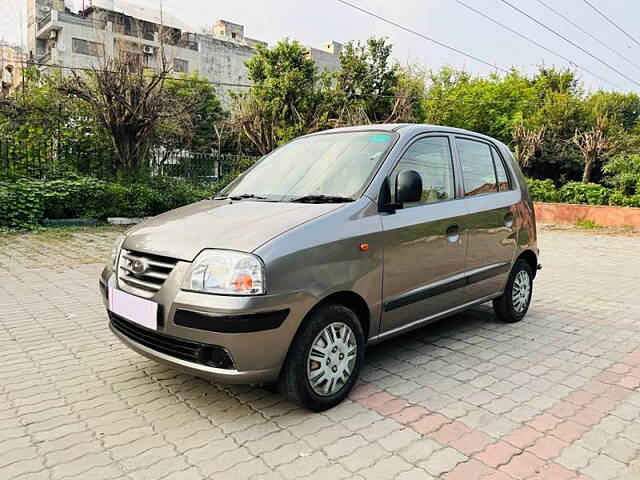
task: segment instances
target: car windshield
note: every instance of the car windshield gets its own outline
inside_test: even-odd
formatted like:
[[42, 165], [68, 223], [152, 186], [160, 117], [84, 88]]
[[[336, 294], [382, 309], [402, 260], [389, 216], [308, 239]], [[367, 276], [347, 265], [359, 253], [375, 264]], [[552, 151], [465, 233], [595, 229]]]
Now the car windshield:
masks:
[[360, 195], [384, 158], [396, 137], [395, 133], [376, 131], [355, 132], [323, 134], [297, 139], [287, 144], [269, 154], [222, 192], [220, 196], [239, 198], [259, 198], [280, 201], [340, 202], [355, 199]]

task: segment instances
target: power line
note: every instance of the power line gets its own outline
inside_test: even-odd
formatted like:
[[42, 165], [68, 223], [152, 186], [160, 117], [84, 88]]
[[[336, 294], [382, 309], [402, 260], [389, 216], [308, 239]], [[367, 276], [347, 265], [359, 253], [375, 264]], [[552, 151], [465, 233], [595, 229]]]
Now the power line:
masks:
[[583, 52], [626, 79], [640, 87], [640, 84], [632, 78], [621, 72], [582, 47], [546, 25], [527, 13], [506, 0], [500, 0], [502, 2], [547, 30]]
[[583, 67], [564, 56], [548, 48], [536, 41], [526, 36], [512, 28], [485, 14], [460, 0], [452, 0], [486, 19], [506, 29], [516, 35], [522, 38], [569, 63], [571, 65], [575, 66], [599, 79], [604, 82], [617, 88], [620, 89], [617, 85], [613, 83], [596, 73], [591, 71], [584, 67]]
[[573, 21], [569, 18], [559, 12], [542, 0], [536, 0], [541, 4], [548, 9], [565, 20], [583, 33], [591, 38], [595, 41], [606, 48], [610, 51], [622, 58], [629, 63], [639, 69], [640, 69], [639, 65], [635, 63], [627, 57], [597, 38], [587, 30], [583, 28], [578, 24]]
[[508, 73], [508, 70], [507, 70], [489, 62], [448, 45], [402, 25], [395, 22], [344, 0], [336, 0], [339, 2], [359, 11], [405, 31], [457, 53], [471, 59], [488, 66], [493, 69]]
[[640, 47], [640, 43], [633, 37], [616, 23], [607, 16], [593, 5], [587, 0], [583, 0], [589, 7], [595, 11], [603, 18], [626, 36], [636, 44]]

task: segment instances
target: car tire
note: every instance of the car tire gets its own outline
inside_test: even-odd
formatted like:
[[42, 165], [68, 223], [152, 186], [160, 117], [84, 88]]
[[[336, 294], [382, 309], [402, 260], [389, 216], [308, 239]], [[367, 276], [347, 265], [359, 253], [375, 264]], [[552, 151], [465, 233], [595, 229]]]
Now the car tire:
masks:
[[279, 379], [279, 391], [294, 402], [312, 411], [319, 412], [330, 408], [340, 403], [349, 393], [357, 380], [364, 356], [364, 348], [365, 342], [363, 330], [356, 314], [347, 307], [337, 304], [327, 304], [312, 312], [301, 326], [294, 339], [290, 348]]
[[506, 323], [514, 323], [523, 319], [527, 312], [531, 301], [533, 289], [533, 273], [529, 264], [524, 259], [518, 259], [514, 264], [509, 276], [503, 295], [493, 300], [493, 305], [494, 311], [498, 319]]

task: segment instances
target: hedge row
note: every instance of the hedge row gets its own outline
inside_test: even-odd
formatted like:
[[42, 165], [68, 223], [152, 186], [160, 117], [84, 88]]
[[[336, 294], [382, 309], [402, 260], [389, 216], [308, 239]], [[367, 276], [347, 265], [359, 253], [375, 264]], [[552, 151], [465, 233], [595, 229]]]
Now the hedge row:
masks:
[[183, 180], [169, 177], [156, 177], [145, 183], [116, 183], [106, 182], [86, 177], [80, 177], [71, 179], [49, 180], [37, 180], [25, 179], [9, 182], [0, 182], [0, 227], [15, 229], [33, 229], [45, 218], [55, 219], [66, 218], [95, 218], [102, 219], [119, 216], [134, 217], [151, 216], [215, 195], [222, 187], [221, 183], [194, 184]]
[[630, 195], [626, 195], [616, 189], [608, 188], [600, 184], [592, 183], [569, 182], [559, 188], [555, 186], [551, 179], [541, 180], [529, 179], [527, 181], [531, 195], [535, 201], [553, 203], [559, 202], [564, 203], [584, 204], [593, 205], [606, 205], [640, 207], [640, 194]]
[[[152, 216], [215, 195], [223, 187], [222, 182], [215, 183], [197, 184], [170, 177], [156, 177], [145, 183], [118, 183], [106, 182], [87, 177], [79, 177], [70, 179], [50, 180], [31, 180], [25, 179], [9, 182], [0, 182], [0, 228], [21, 229], [31, 229], [40, 224], [43, 219], [78, 218], [95, 218], [102, 219], [119, 216], [134, 217]], [[530, 180], [528, 186], [534, 200], [542, 202], [559, 202], [596, 205], [608, 205], [640, 207], [640, 194], [627, 196], [616, 190], [593, 183], [570, 182], [557, 189], [551, 180]]]

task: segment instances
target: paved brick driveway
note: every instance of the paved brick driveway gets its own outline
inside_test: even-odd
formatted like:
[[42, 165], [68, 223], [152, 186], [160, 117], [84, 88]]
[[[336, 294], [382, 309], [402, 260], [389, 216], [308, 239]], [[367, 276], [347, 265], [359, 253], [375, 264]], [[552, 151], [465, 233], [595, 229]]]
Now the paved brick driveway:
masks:
[[640, 238], [544, 230], [540, 236], [544, 267], [536, 283], [535, 301], [526, 320], [516, 325], [499, 324], [485, 307], [457, 316], [369, 350], [360, 385], [346, 403], [321, 415], [304, 412], [278, 396], [252, 387], [221, 387], [177, 372], [147, 360], [124, 347], [110, 335], [96, 285], [100, 264], [115, 234], [103, 232], [58, 239], [30, 235], [0, 239], [0, 479], [81, 478], [262, 479], [318, 478], [411, 479], [544, 478], [559, 480], [574, 478], [640, 479]]

